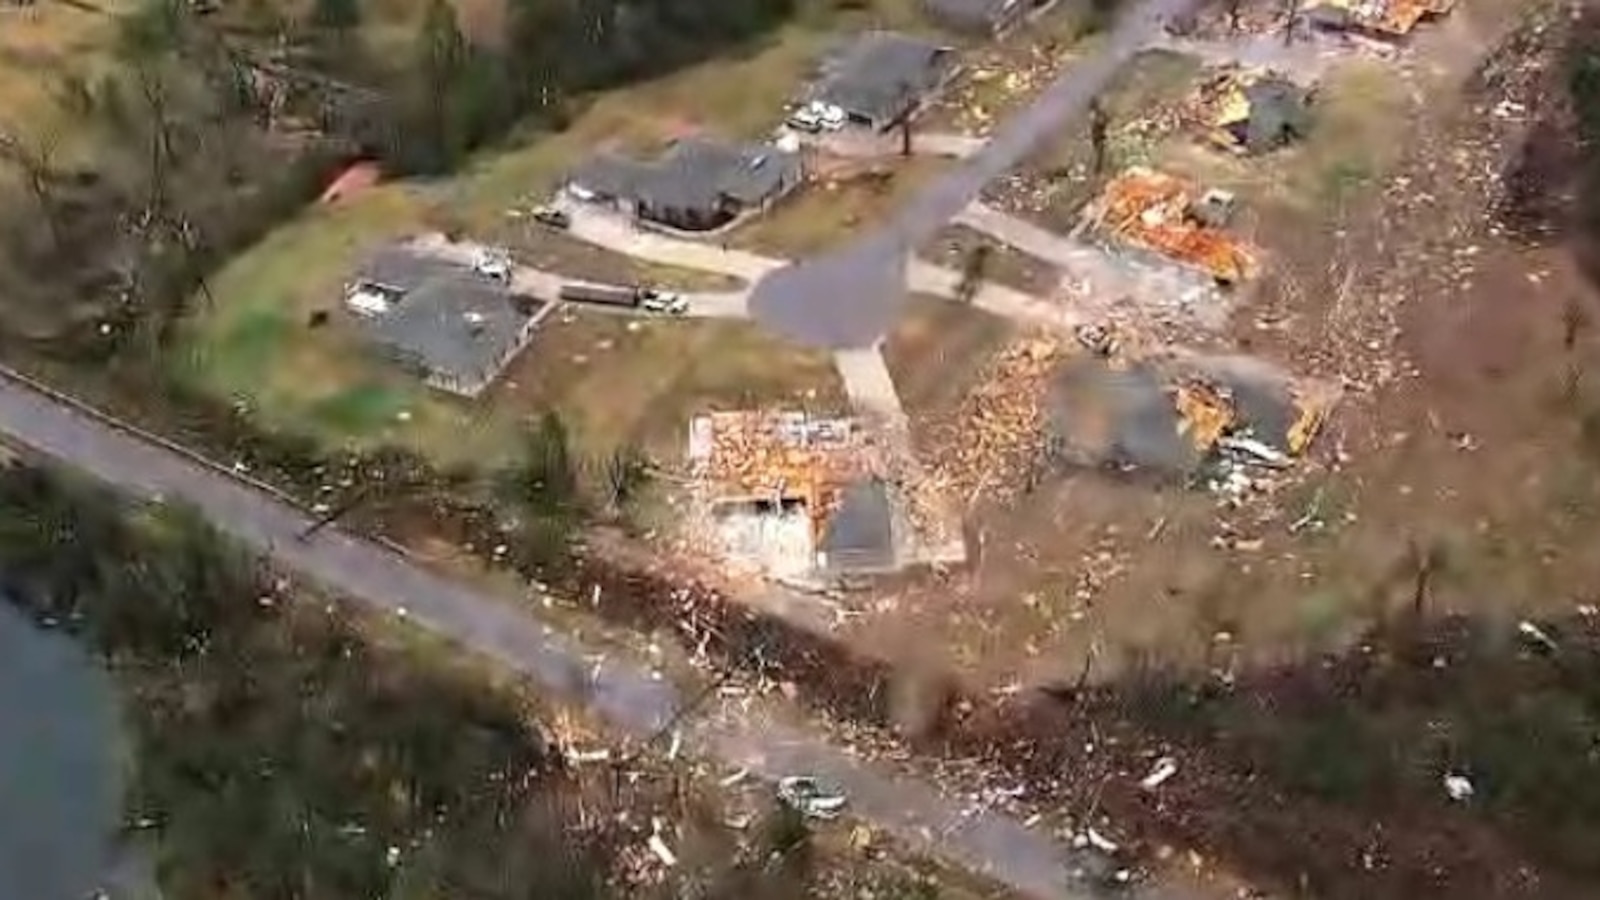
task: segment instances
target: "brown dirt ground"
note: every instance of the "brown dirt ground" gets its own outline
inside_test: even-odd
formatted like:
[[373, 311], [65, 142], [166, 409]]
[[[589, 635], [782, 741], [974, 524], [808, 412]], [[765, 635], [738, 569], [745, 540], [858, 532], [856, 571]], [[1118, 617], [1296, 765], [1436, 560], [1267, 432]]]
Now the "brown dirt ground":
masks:
[[[1214, 656], [1216, 635], [1226, 633], [1233, 649], [1266, 661], [1296, 656], [1311, 647], [1331, 645], [1366, 625], [1374, 606], [1385, 603], [1390, 573], [1403, 562], [1409, 535], [1459, 546], [1465, 566], [1498, 529], [1468, 523], [1504, 521], [1511, 492], [1498, 492], [1470, 516], [1462, 510], [1470, 473], [1492, 466], [1536, 465], [1506, 434], [1529, 433], [1529, 423], [1506, 424], [1494, 437], [1501, 446], [1489, 460], [1487, 425], [1444, 417], [1444, 402], [1457, 390], [1468, 405], [1482, 397], [1483, 386], [1458, 369], [1474, 355], [1431, 349], [1453, 332], [1427, 317], [1458, 323], [1466, 310], [1458, 283], [1448, 282], [1449, 312], [1431, 311], [1413, 300], [1407, 314], [1423, 319], [1405, 328], [1390, 313], [1413, 273], [1447, 271], [1457, 263], [1447, 254], [1402, 261], [1388, 274], [1381, 258], [1449, 226], [1442, 239], [1466, 243], [1461, 231], [1492, 199], [1452, 189], [1449, 219], [1439, 204], [1412, 210], [1406, 227], [1389, 195], [1424, 196], [1420, 183], [1457, 159], [1458, 136], [1482, 129], [1477, 95], [1446, 103], [1448, 79], [1421, 65], [1432, 93], [1426, 110], [1379, 105], [1392, 127], [1416, 114], [1418, 131], [1399, 191], [1372, 177], [1356, 214], [1351, 197], [1339, 199], [1345, 217], [1329, 229], [1327, 207], [1262, 200], [1254, 231], [1268, 243], [1274, 272], [1246, 301], [1236, 318], [1235, 338], [1243, 347], [1309, 375], [1343, 380], [1353, 396], [1328, 430], [1300, 479], [1238, 511], [1223, 510], [1210, 495], [1138, 486], [1084, 472], [971, 511], [981, 559], [969, 576], [950, 576], [922, 589], [898, 587], [861, 603], [877, 614], [858, 620], [863, 646], [881, 645], [884, 634], [927, 633], [920, 646], [945, 646], [964, 672], [988, 684], [1075, 676], [1091, 653], [1105, 676], [1152, 654], [1169, 661], [1201, 666]], [[1510, 247], [1497, 274], [1487, 268], [1493, 241], [1479, 241], [1477, 292], [1526, 283], [1526, 251]], [[1496, 324], [1472, 333], [1498, 335], [1497, 354], [1515, 354], [1517, 330]], [[1362, 394], [1387, 372], [1399, 380], [1377, 409]], [[1327, 524], [1314, 534], [1290, 535], [1287, 527], [1310, 511]], [[1463, 454], [1443, 432], [1472, 431], [1481, 449]], [[1453, 362], [1420, 380], [1399, 376], [1434, 358]], [[1549, 487], [1527, 502], [1523, 520], [1548, 509]], [[1422, 516], [1423, 498], [1441, 497], [1439, 513]], [[1441, 44], [1455, 60], [1464, 60], [1453, 40]], [[1516, 408], [1538, 410], [1523, 396], [1510, 402]], [[1504, 15], [1486, 21], [1505, 28]]]

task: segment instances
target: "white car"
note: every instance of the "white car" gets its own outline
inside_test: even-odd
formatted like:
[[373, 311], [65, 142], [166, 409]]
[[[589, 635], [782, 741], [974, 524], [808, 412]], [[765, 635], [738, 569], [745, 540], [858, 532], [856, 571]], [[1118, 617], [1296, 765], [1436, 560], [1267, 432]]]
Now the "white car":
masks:
[[846, 122], [846, 117], [843, 109], [836, 105], [815, 101], [811, 101], [795, 110], [786, 122], [794, 129], [808, 133], [815, 133], [823, 131], [837, 131], [843, 128]]
[[480, 248], [473, 252], [472, 267], [475, 273], [489, 280], [501, 283], [509, 283], [512, 275], [512, 262], [508, 252], [497, 248]]
[[640, 293], [640, 308], [646, 311], [674, 315], [685, 315], [688, 310], [687, 300], [680, 295], [676, 293], [654, 289], [643, 289]]

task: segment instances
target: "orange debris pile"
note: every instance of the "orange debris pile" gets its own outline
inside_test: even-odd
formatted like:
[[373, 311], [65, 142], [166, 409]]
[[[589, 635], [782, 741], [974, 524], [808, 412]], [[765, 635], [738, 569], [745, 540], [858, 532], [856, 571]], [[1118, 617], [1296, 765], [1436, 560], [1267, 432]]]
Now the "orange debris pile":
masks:
[[832, 510], [840, 487], [865, 473], [864, 437], [849, 419], [815, 418], [801, 412], [723, 411], [697, 416], [691, 424], [690, 460], [695, 478], [708, 487], [717, 502], [799, 502], [819, 521]]
[[1135, 166], [1112, 179], [1098, 198], [1085, 209], [1084, 218], [1091, 228], [1130, 245], [1147, 249], [1207, 272], [1219, 281], [1230, 284], [1253, 277], [1257, 266], [1254, 250], [1225, 231], [1202, 222], [1195, 212], [1197, 204], [1204, 198], [1196, 185], [1180, 177]]

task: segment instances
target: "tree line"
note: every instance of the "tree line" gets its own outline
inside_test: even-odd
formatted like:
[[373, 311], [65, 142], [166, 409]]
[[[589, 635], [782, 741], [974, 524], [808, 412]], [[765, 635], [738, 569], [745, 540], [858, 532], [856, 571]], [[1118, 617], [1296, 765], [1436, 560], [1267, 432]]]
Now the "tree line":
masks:
[[393, 174], [441, 175], [515, 129], [531, 134], [563, 126], [586, 93], [672, 70], [755, 38], [790, 17], [797, 0], [507, 0], [495, 26], [466, 29], [448, 0], [430, 0], [398, 47], [366, 39], [369, 7], [355, 0], [319, 0], [303, 15], [269, 1], [212, 9], [186, 0], [148, 0], [119, 20], [112, 58], [102, 75], [66, 74], [55, 87], [64, 118], [54, 133], [0, 136], [1, 183], [15, 180], [0, 214], [0, 332], [75, 364], [97, 364], [126, 350], [165, 348], [191, 302], [208, 302], [206, 274], [311, 201], [342, 161], [376, 158]]

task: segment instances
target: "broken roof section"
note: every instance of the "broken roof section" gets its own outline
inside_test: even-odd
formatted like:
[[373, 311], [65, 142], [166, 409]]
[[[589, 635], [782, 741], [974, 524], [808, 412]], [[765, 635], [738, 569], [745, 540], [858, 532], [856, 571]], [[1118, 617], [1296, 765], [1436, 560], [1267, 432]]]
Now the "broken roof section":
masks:
[[1220, 283], [1233, 284], [1253, 277], [1258, 267], [1255, 250], [1217, 225], [1231, 207], [1232, 196], [1219, 191], [1205, 191], [1183, 178], [1142, 167], [1132, 167], [1112, 179], [1097, 198], [1086, 206], [1081, 216], [1086, 227], [1103, 237], [1160, 254], [1177, 262], [1207, 272]]
[[820, 511], [825, 492], [862, 475], [864, 458], [862, 436], [849, 419], [811, 417], [802, 411], [713, 411], [691, 421], [689, 460], [697, 478], [710, 487], [719, 502], [764, 501], [801, 501]]
[[913, 113], [954, 75], [957, 67], [956, 55], [953, 49], [915, 37], [889, 31], [868, 31], [847, 39], [823, 57], [818, 66], [818, 74], [807, 93], [807, 101], [840, 108], [851, 122], [881, 130], [892, 126]]
[[1200, 473], [1209, 461], [1238, 448], [1256, 448], [1257, 456], [1286, 462], [1306, 451], [1324, 423], [1336, 397], [1328, 390], [1302, 383], [1259, 361], [1232, 357], [1210, 357], [1179, 360], [1144, 360], [1127, 363], [1079, 357], [1063, 365], [1052, 378], [1046, 414], [1051, 454], [1067, 464], [1136, 470], [1162, 477], [1190, 478]]
[[1305, 20], [1318, 27], [1339, 30], [1364, 31], [1388, 37], [1397, 37], [1409, 34], [1422, 20], [1447, 14], [1454, 8], [1455, 0], [1311, 0], [1302, 9], [1301, 13]]
[[1310, 105], [1311, 91], [1276, 73], [1262, 69], [1228, 69], [1207, 80], [1197, 91], [1194, 105], [1208, 141], [1231, 152], [1255, 154], [1272, 151], [1308, 134], [1311, 122]]

